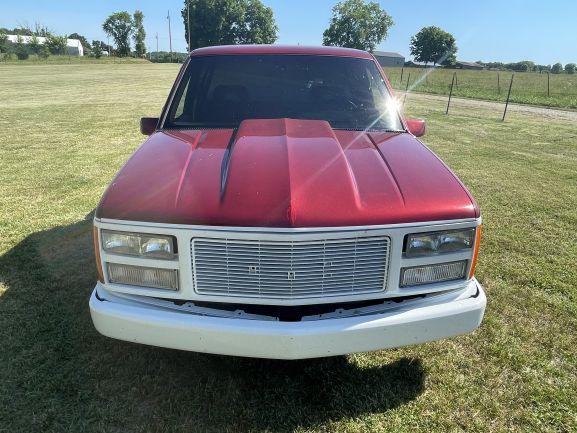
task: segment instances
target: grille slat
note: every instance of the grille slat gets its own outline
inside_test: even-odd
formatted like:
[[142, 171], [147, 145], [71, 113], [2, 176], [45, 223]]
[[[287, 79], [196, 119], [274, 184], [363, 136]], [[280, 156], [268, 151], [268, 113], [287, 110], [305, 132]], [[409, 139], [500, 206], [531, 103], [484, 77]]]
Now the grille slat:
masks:
[[191, 242], [191, 249], [193, 260], [193, 279], [196, 292], [203, 295], [252, 297], [276, 299], [293, 299], [332, 296], [357, 295], [384, 291], [386, 286], [390, 240], [387, 236], [367, 236], [342, 239], [299, 241], [246, 240], [219, 238], [194, 238]]

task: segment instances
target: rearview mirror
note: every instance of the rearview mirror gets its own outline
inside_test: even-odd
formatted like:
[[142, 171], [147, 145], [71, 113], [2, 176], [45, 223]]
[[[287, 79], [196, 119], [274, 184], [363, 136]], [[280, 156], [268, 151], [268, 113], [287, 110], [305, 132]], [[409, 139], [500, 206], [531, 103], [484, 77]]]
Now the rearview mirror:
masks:
[[159, 118], [142, 117], [140, 121], [140, 130], [142, 134], [147, 135], [151, 135], [156, 129], [159, 119]]
[[420, 137], [424, 135], [425, 133], [426, 128], [426, 124], [425, 120], [422, 119], [406, 118], [405, 121], [408, 131], [416, 137]]

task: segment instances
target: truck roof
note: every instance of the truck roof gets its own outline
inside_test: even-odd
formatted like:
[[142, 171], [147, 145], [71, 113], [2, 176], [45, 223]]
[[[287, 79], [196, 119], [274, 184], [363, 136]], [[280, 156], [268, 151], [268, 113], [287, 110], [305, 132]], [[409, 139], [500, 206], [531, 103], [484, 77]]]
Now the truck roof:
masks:
[[300, 46], [278, 45], [226, 45], [224, 46], [219, 46], [205, 47], [193, 50], [190, 54], [191, 57], [195, 56], [216, 55], [243, 55], [266, 54], [320, 55], [328, 56], [351, 57], [369, 59], [373, 58], [368, 52], [360, 50], [347, 48], [323, 46]]

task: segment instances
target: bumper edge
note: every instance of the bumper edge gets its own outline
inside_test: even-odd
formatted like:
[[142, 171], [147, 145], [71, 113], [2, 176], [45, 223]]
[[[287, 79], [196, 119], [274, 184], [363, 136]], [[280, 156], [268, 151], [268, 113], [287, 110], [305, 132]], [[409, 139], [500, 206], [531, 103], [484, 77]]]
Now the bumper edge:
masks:
[[412, 308], [409, 301], [406, 306], [382, 313], [351, 317], [299, 322], [285, 322], [209, 317], [108, 300], [98, 297], [98, 291], [105, 289], [98, 282], [89, 301], [91, 315], [95, 328], [103, 335], [121, 340], [175, 349], [217, 354], [249, 357], [279, 359], [299, 359], [332, 356], [412, 345], [468, 333], [480, 326], [486, 306], [486, 297], [482, 287], [474, 278], [469, 283], [469, 289], [476, 288], [475, 294], [462, 299], [441, 302], [432, 300], [425, 305], [421, 304]]

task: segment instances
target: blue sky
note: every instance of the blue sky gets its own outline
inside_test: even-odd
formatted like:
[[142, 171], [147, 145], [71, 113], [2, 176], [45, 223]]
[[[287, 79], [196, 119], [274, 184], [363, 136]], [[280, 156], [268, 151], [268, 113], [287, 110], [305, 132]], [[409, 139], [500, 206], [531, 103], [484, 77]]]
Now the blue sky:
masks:
[[[437, 0], [433, 1], [419, 0], [376, 0], [392, 17], [395, 23], [389, 32], [389, 37], [380, 45], [379, 49], [397, 52], [409, 56], [409, 38], [424, 26], [436, 25], [454, 34], [459, 48], [458, 59], [468, 61], [507, 61], [530, 60], [544, 64], [577, 62], [577, 1], [569, 0], [532, 1], [526, 0], [489, 0], [477, 1]], [[0, 27], [11, 28], [20, 24], [40, 22], [60, 34], [76, 32], [83, 34], [89, 39], [106, 39], [100, 25], [111, 12], [121, 10], [133, 11], [138, 8], [144, 12], [148, 48], [156, 50], [155, 33], [159, 33], [159, 49], [168, 50], [168, 29], [166, 16], [169, 8], [173, 19], [173, 48], [178, 51], [185, 51], [184, 28], [179, 15], [183, 0], [118, 0], [114, 1], [42, 0], [0, 0]], [[279, 44], [318, 45], [322, 43], [322, 34], [329, 21], [332, 7], [338, 0], [262, 0], [265, 4], [273, 8], [279, 28]]]

